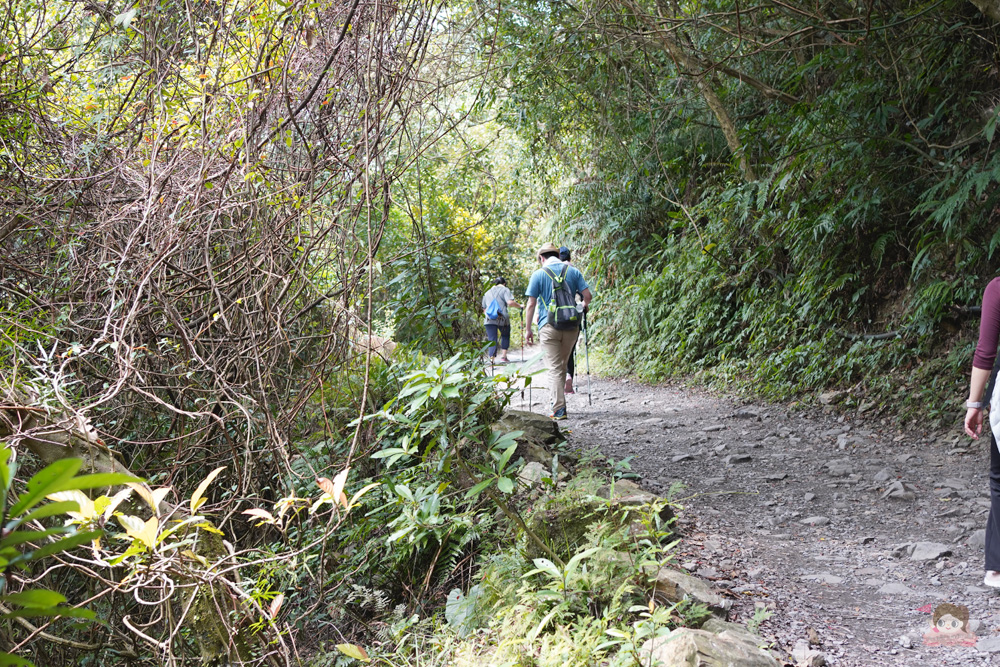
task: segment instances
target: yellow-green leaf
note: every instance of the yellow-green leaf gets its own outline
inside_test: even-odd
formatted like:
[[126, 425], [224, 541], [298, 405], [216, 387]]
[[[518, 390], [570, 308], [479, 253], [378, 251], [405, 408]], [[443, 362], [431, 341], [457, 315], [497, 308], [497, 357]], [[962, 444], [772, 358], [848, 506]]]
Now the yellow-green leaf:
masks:
[[[260, 508], [251, 508], [253, 509], [244, 510], [242, 514], [255, 518], [263, 523], [276, 524], [277, 522], [273, 515], [269, 512]], [[261, 525], [259, 522], [257, 525]]]
[[335, 646], [340, 652], [347, 656], [366, 663], [371, 661], [365, 650], [362, 647], [351, 644], [339, 644]]
[[144, 522], [140, 518], [129, 515], [119, 515], [118, 520], [125, 529], [127, 535], [139, 541], [148, 548], [152, 548], [155, 545], [159, 527], [158, 518], [154, 516]]
[[224, 466], [215, 469], [205, 478], [197, 488], [191, 497], [190, 504], [192, 512], [197, 512], [198, 508], [207, 500], [203, 495], [210, 483], [222, 472], [227, 468]]
[[49, 499], [58, 502], [68, 501], [78, 503], [79, 511], [67, 511], [67, 514], [74, 519], [81, 521], [92, 521], [97, 515], [94, 502], [88, 497], [80, 491], [75, 489], [53, 493], [46, 496]]

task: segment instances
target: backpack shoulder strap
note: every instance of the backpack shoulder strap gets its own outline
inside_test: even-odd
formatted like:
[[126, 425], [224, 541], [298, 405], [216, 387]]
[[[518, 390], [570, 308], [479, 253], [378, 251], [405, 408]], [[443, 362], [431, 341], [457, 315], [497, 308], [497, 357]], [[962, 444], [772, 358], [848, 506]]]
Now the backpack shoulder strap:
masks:
[[555, 282], [561, 282], [565, 279], [569, 266], [563, 263], [563, 267], [558, 277], [549, 267], [543, 266], [542, 269], [544, 273], [548, 276]]

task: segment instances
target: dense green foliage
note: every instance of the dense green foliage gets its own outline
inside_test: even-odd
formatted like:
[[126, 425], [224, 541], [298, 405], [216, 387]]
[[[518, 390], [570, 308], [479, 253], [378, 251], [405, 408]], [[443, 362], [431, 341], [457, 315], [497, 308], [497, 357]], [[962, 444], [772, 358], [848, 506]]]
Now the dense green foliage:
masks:
[[[997, 117], [994, 101], [997, 82], [997, 29], [967, 2], [895, 2], [853, 6], [829, 3], [813, 11], [766, 2], [738, 13], [727, 3], [708, 2], [668, 6], [651, 3], [505, 3], [497, 17], [497, 52], [507, 87], [504, 121], [525, 136], [540, 158], [562, 163], [567, 177], [553, 185], [560, 201], [556, 230], [589, 250], [590, 271], [604, 292], [603, 339], [619, 367], [653, 378], [709, 370], [714, 377], [777, 396], [828, 386], [877, 386], [883, 394], [908, 378], [925, 381], [944, 370], [961, 383], [971, 351], [967, 332], [945, 366], [909, 370], [948, 351], [963, 306], [974, 305], [997, 265], [996, 195], [1000, 163], [992, 146]], [[712, 90], [724, 113], [717, 113], [704, 89]], [[724, 122], [732, 122], [736, 141], [726, 136]], [[947, 395], [961, 390], [945, 380]]]
[[[320, 666], [364, 661], [363, 645], [389, 665], [503, 661], [524, 665], [629, 663], [639, 640], [700, 616], [697, 609], [649, 606], [639, 591], [645, 567], [670, 557], [662, 526], [639, 541], [608, 525], [589, 532], [578, 552], [558, 555], [523, 523], [542, 492], [524, 493], [513, 437], [491, 429], [521, 378], [483, 373], [481, 295], [501, 274], [519, 298], [542, 240], [568, 245], [596, 291], [593, 340], [612, 369], [654, 379], [680, 375], [783, 399], [830, 387], [852, 388], [847, 405], [863, 411], [918, 399], [922, 418], [947, 418], [969, 364], [978, 295], [997, 267], [1000, 160], [995, 151], [1000, 30], [972, 5], [958, 0], [734, 5], [720, 0], [449, 3], [162, 2], [122, 6], [55, 0], [10, 0], [0, 7], [0, 459], [16, 451], [20, 472], [0, 475], [8, 507], [0, 551], [4, 599], [42, 617], [63, 603], [93, 608], [106, 625], [58, 623], [56, 641], [22, 624], [0, 624], [0, 636], [38, 663], [181, 664], [191, 660], [293, 663], [303, 654]], [[79, 455], [99, 474], [126, 468], [150, 482], [130, 508], [79, 494], [66, 527], [44, 505], [22, 515], [51, 470], [67, 471]], [[566, 504], [590, 499], [598, 481], [588, 474], [558, 489], [559, 455], [542, 486]], [[101, 529], [109, 539], [50, 569], [44, 559]], [[550, 551], [534, 560], [524, 557], [529, 544]], [[627, 565], [607, 556], [620, 550], [635, 556]]]

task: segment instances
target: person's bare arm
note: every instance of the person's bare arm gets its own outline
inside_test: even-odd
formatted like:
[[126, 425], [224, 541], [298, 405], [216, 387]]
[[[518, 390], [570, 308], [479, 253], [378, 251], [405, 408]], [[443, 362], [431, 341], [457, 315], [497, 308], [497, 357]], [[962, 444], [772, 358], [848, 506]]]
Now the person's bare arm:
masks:
[[[983, 400], [989, 400], [989, 397], [984, 397], [983, 394], [991, 374], [990, 370], [973, 367], [970, 382], [969, 400], [976, 402]], [[965, 432], [974, 439], [977, 439], [981, 433], [983, 424], [983, 408], [967, 408], [965, 420]]]
[[515, 300], [511, 299], [507, 301], [507, 306], [522, 309], [523, 307], [522, 305]]
[[582, 290], [581, 294], [583, 301], [584, 308], [588, 308], [590, 303], [592, 299], [592, 294], [588, 287], [587, 289]]
[[528, 297], [525, 313], [525, 343], [530, 346], [534, 344], [534, 336], [532, 326], [534, 321], [534, 317], [537, 301], [537, 297]]

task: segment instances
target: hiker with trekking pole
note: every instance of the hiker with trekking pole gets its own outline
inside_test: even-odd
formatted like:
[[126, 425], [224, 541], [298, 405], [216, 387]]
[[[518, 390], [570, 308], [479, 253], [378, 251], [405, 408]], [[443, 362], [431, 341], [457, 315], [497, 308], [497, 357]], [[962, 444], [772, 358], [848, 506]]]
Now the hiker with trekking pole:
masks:
[[[537, 256], [540, 266], [531, 276], [526, 292], [527, 300], [525, 319], [525, 344], [529, 346], [534, 344], [532, 325], [537, 307], [538, 338], [542, 346], [552, 400], [550, 419], [562, 420], [567, 418], [565, 393], [567, 365], [571, 353], [580, 335], [580, 325], [592, 299], [590, 288], [580, 270], [559, 260], [559, 247], [547, 242], [538, 251]], [[575, 296], [578, 292], [583, 297], [582, 309], [578, 310]]]
[[511, 291], [506, 285], [506, 279], [498, 276], [493, 287], [487, 291], [482, 300], [482, 304], [486, 320], [485, 327], [487, 337], [491, 344], [488, 350], [488, 356], [492, 366], [498, 347], [500, 351], [500, 359], [495, 363], [504, 364], [509, 363], [508, 350], [510, 343], [510, 307], [521, 309], [522, 305], [515, 300]]

